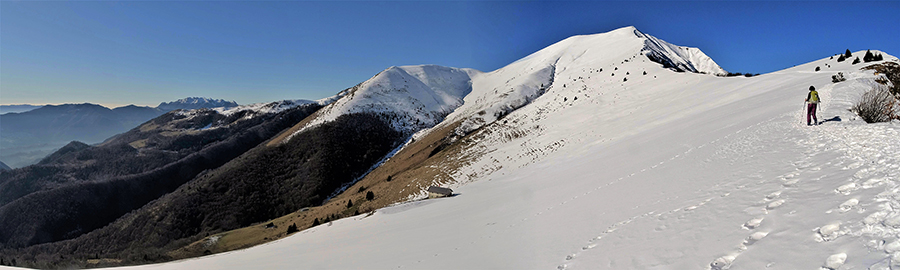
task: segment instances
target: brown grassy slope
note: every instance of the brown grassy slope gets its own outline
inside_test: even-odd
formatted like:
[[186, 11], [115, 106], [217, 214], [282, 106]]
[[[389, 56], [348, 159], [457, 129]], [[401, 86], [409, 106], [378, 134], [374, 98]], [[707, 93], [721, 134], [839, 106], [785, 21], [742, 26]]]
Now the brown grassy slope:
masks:
[[[327, 227], [327, 221], [359, 214], [364, 215], [395, 203], [405, 202], [412, 196], [434, 184], [440, 185], [465, 180], [452, 178], [452, 174], [459, 168], [470, 164], [485, 153], [486, 149], [477, 148], [476, 143], [487, 139], [495, 140], [502, 143], [520, 138], [531, 132], [538, 132], [542, 127], [522, 125], [518, 120], [510, 120], [509, 125], [503, 120], [485, 126], [450, 144], [450, 138], [460, 122], [437, 127], [424, 137], [410, 144], [361, 180], [323, 205], [315, 207], [305, 208], [287, 215], [251, 226], [212, 235], [169, 253], [172, 258], [187, 258], [245, 248], [276, 240], [287, 236], [287, 227], [295, 223], [300, 231], [310, 228], [316, 218]], [[364, 197], [369, 190], [375, 194], [374, 200], [368, 201]], [[501, 169], [498, 165], [483, 173]], [[352, 200], [354, 206], [347, 208], [348, 200]], [[268, 221], [277, 227], [267, 228]], [[463, 177], [478, 177], [477, 174]], [[386, 181], [390, 175], [391, 181]]]
[[879, 64], [870, 65], [862, 68], [862, 70], [874, 70], [876, 75], [884, 75], [884, 78], [880, 78], [876, 81], [884, 85], [888, 85], [888, 81], [893, 85], [890, 89], [891, 93], [895, 95], [900, 95], [900, 64], [893, 62], [889, 62], [887, 61]]
[[[436, 129], [421, 139], [412, 143], [351, 187], [321, 206], [306, 208], [270, 221], [275, 227], [266, 228], [267, 222], [210, 236], [168, 254], [174, 258], [186, 258], [250, 247], [285, 237], [289, 225], [296, 224], [301, 231], [311, 227], [316, 218], [324, 225], [330, 220], [361, 214], [365, 214], [395, 203], [402, 202], [436, 182], [447, 183], [453, 180], [449, 174], [466, 161], [455, 158], [462, 155], [461, 151], [470, 141], [466, 138], [451, 144], [445, 139], [460, 123], [453, 123]], [[368, 192], [373, 192], [375, 198], [370, 201], [365, 199]], [[352, 200], [354, 206], [347, 208], [348, 200]], [[439, 147], [444, 149], [436, 151]]]

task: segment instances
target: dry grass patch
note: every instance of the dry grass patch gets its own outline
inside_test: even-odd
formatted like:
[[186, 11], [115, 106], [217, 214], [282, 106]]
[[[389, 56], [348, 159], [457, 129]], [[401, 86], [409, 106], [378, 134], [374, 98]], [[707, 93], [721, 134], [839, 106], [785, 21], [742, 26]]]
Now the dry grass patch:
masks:
[[314, 119], [318, 118], [320, 115], [321, 108], [320, 110], [305, 118], [293, 126], [283, 131], [267, 142], [266, 146], [275, 146], [281, 143], [290, 136], [292, 135], [308, 124]]
[[[331, 221], [357, 215], [365, 215], [392, 204], [406, 201], [434, 183], [447, 183], [453, 180], [449, 173], [463, 164], [453, 157], [461, 156], [467, 140], [461, 140], [451, 144], [445, 139], [460, 123], [454, 123], [434, 130], [430, 134], [411, 144], [352, 186], [323, 205], [315, 207], [305, 208], [284, 216], [269, 221], [238, 229], [209, 236], [169, 253], [175, 259], [194, 257], [234, 250], [250, 247], [286, 237], [288, 226], [295, 224], [300, 231], [311, 228], [316, 219], [325, 227]], [[278, 138], [271, 140], [269, 144], [278, 143], [314, 117], [308, 117], [304, 121], [281, 133]], [[365, 196], [371, 191], [375, 197], [370, 201]], [[348, 200], [352, 200], [352, 206], [347, 208]], [[272, 223], [273, 227], [266, 228], [268, 223]], [[435, 152], [439, 148], [443, 149]]]

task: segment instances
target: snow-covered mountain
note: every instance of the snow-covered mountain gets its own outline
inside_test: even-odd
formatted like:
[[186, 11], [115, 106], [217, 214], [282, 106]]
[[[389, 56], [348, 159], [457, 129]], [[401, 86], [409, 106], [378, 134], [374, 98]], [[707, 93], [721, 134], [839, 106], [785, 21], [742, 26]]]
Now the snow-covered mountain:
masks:
[[[391, 121], [394, 130], [415, 134], [402, 149], [391, 152], [391, 158], [323, 206], [305, 209], [270, 224], [286, 228], [294, 217], [324, 218], [330, 206], [348, 212], [350, 199], [357, 205], [395, 202], [367, 214], [327, 222], [274, 242], [243, 250], [169, 263], [137, 266], [126, 269], [486, 269], [896, 269], [900, 264], [900, 228], [900, 128], [900, 123], [865, 124], [848, 110], [861, 94], [882, 82], [884, 75], [860, 68], [881, 62], [859, 64], [827, 58], [755, 77], [719, 77], [726, 72], [698, 49], [673, 45], [627, 26], [607, 33], [570, 37], [497, 70], [489, 72], [433, 66], [393, 67], [319, 104], [329, 105], [284, 133], [294, 133], [355, 113], [375, 113]], [[802, 123], [808, 86], [816, 86], [823, 100], [818, 117], [822, 125], [809, 127]], [[426, 200], [426, 188], [432, 185], [451, 186], [456, 197]], [[203, 248], [214, 249], [220, 235], [199, 241]], [[833, 83], [830, 76], [841, 73], [847, 81]], [[363, 199], [363, 190], [375, 193], [374, 199]], [[280, 135], [271, 141], [287, 142], [290, 137]], [[886, 62], [900, 62], [896, 57], [885, 54]]]
[[655, 61], [673, 70], [712, 74], [727, 74], [724, 70], [697, 48], [680, 47], [642, 33], [633, 27], [625, 27], [606, 33], [572, 37], [559, 42], [494, 72], [486, 73], [471, 69], [462, 69], [431, 65], [390, 67], [364, 82], [346, 91], [342, 97], [318, 113], [316, 118], [308, 123], [307, 127], [336, 119], [340, 115], [362, 112], [371, 112], [389, 115], [396, 129], [409, 133], [432, 127], [439, 123], [452, 123], [464, 121], [457, 131], [462, 136], [530, 102], [541, 95], [554, 84], [555, 77], [569, 69], [589, 69], [590, 73], [600, 73], [605, 66], [612, 75], [617, 65], [631, 61]]
[[213, 110], [223, 115], [228, 116], [232, 115], [236, 113], [248, 111], [254, 114], [277, 113], [299, 106], [312, 103], [317, 103], [317, 101], [299, 99], [297, 100], [285, 100], [272, 102], [251, 104], [247, 105], [242, 105], [231, 107], [219, 107], [213, 108]]
[[158, 105], [157, 108], [164, 111], [169, 111], [179, 109], [189, 110], [194, 109], [206, 108], [235, 107], [239, 105], [233, 101], [227, 101], [223, 99], [215, 99], [200, 97], [188, 97], [170, 102], [163, 102]]
[[297, 133], [325, 122], [333, 121], [342, 115], [354, 113], [375, 113], [387, 118], [393, 128], [407, 134], [432, 126], [442, 121], [444, 117], [462, 104], [462, 100], [472, 89], [472, 77], [482, 72], [472, 69], [462, 69], [431, 65], [409, 66], [391, 67], [377, 74], [370, 79], [340, 93], [335, 101], [318, 112], [315, 118], [297, 131]]
[[[591, 80], [609, 84], [620, 82], [624, 86], [626, 77], [632, 79], [657, 66], [655, 62], [673, 70], [712, 74], [724, 74], [728, 73], [697, 48], [676, 46], [641, 32], [633, 27], [624, 27], [605, 33], [570, 37], [545, 48], [498, 70], [478, 76], [473, 81], [473, 92], [465, 97], [465, 104], [448, 116], [447, 124], [463, 121], [456, 131], [460, 135], [466, 134], [496, 120], [514, 110], [528, 104], [551, 89], [555, 92], [581, 92], [594, 85], [585, 84], [585, 80]], [[628, 71], [624, 67], [634, 67]]]

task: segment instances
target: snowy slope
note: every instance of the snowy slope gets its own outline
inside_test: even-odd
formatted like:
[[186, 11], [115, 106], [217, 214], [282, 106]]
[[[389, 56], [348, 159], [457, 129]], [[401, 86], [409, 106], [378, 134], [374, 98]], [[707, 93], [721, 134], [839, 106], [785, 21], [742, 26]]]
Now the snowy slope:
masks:
[[[836, 269], [885, 269], [900, 259], [900, 245], [896, 241], [900, 228], [900, 149], [900, 123], [865, 124], [846, 110], [853, 101], [874, 83], [876, 75], [856, 65], [827, 58], [777, 72], [749, 78], [725, 78], [702, 74], [674, 72], [641, 56], [646, 44], [639, 38], [592, 40], [590, 35], [567, 39], [510, 65], [517, 67], [474, 76], [472, 93], [446, 121], [465, 120], [483, 110], [505, 110], [488, 101], [493, 93], [537, 93], [543, 81], [546, 89], [517, 110], [507, 112], [503, 122], [482, 121], [483, 128], [473, 133], [484, 138], [462, 155], [476, 160], [454, 171], [456, 197], [406, 203], [378, 210], [374, 215], [344, 219], [310, 229], [281, 240], [253, 248], [171, 263], [130, 267], [144, 269], [600, 269], [811, 269], [827, 266]], [[822, 126], [808, 127], [801, 122], [808, 85], [816, 85], [824, 101], [819, 114]], [[849, 80], [833, 85], [829, 76], [842, 71]], [[514, 74], [519, 83], [506, 85], [500, 74]], [[618, 30], [604, 35], [627, 35]], [[611, 54], [593, 51], [606, 48]]]
[[445, 116], [462, 104], [462, 99], [472, 90], [471, 77], [482, 72], [471, 69], [462, 69], [431, 65], [420, 65], [418, 66], [409, 66], [391, 67], [379, 73], [370, 79], [342, 93], [339, 99], [322, 109], [317, 114], [315, 119], [297, 132], [301, 132], [308, 128], [326, 122], [333, 121], [342, 115], [353, 113], [374, 113], [381, 114], [388, 118], [394, 128], [404, 133], [410, 134], [424, 128], [431, 127], [443, 120]]

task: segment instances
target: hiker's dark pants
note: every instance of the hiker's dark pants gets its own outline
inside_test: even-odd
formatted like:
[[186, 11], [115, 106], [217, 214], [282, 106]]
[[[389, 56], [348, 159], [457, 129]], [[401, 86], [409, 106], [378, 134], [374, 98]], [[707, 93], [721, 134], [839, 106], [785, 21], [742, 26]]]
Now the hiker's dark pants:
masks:
[[810, 103], [809, 105], [808, 103], [807, 118], [807, 122], [808, 126], [811, 122], [810, 123], [810, 118], [812, 118], [812, 120], [815, 120], [815, 123], [818, 123], [816, 115], [817, 104], [815, 103]]

